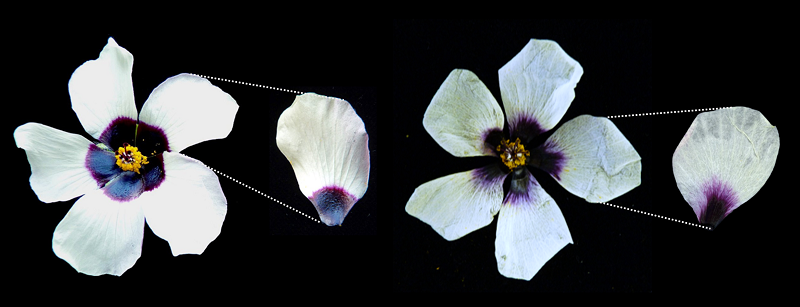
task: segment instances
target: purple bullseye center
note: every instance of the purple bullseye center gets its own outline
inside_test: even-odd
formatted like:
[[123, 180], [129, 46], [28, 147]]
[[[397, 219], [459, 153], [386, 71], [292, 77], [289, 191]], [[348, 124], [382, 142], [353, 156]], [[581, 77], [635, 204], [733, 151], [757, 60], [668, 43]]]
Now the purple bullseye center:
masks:
[[[163, 182], [165, 176], [162, 153], [169, 150], [168, 141], [163, 130], [157, 127], [125, 117], [119, 117], [112, 121], [99, 137], [102, 147], [95, 144], [91, 144], [85, 159], [85, 165], [97, 183], [98, 187], [104, 190], [105, 194], [112, 199], [122, 202], [133, 200], [144, 192], [153, 190]], [[126, 145], [135, 146], [147, 159], [148, 163], [141, 166], [138, 173], [131, 171], [123, 171], [116, 163], [117, 149]], [[130, 162], [135, 159], [124, 151], [119, 158], [125, 162]]]

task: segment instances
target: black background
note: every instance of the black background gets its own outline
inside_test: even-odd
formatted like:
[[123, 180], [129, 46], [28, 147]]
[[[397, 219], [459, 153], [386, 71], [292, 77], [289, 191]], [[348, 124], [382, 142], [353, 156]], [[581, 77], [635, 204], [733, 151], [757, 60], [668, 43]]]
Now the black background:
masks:
[[[768, 92], [773, 89], [762, 85], [776, 68], [765, 55], [774, 48], [756, 49], [757, 43], [744, 39], [760, 32], [728, 24], [721, 25], [661, 22], [658, 27], [649, 21], [396, 21], [393, 25], [394, 134], [395, 154], [400, 156], [394, 169], [406, 179], [394, 184], [393, 213], [393, 289], [401, 291], [520, 291], [703, 292], [714, 293], [744, 290], [748, 292], [771, 289], [780, 262], [774, 262], [778, 246], [772, 218], [781, 204], [773, 201], [780, 188], [781, 169], [789, 157], [782, 154], [769, 180], [757, 195], [726, 218], [714, 232], [599, 204], [592, 204], [569, 193], [547, 174], [534, 168], [533, 175], [558, 204], [570, 228], [574, 243], [563, 248], [529, 281], [509, 279], [499, 274], [494, 254], [497, 221], [454, 241], [446, 241], [426, 224], [407, 214], [403, 208], [416, 187], [430, 180], [494, 163], [492, 157], [455, 158], [439, 146], [423, 128], [422, 117], [431, 99], [452, 68], [470, 69], [481, 79], [501, 105], [497, 71], [534, 38], [555, 40], [567, 53], [581, 64], [585, 71], [576, 88], [576, 97], [558, 126], [537, 140], [542, 142], [566, 121], [582, 114], [606, 116], [746, 105], [760, 111], [777, 127], [787, 127], [781, 120], [779, 100]], [[696, 224], [696, 217], [677, 189], [671, 167], [671, 155], [698, 112], [611, 119], [642, 157], [642, 185], [610, 202], [615, 204]]]
[[[15, 110], [6, 120], [6, 166], [13, 166], [7, 176], [8, 191], [13, 191], [14, 207], [8, 251], [21, 284], [46, 282], [60, 287], [92, 289], [137, 284], [156, 289], [163, 285], [211, 287], [228, 290], [291, 291], [314, 290], [310, 280], [328, 280], [344, 275], [370, 281], [378, 273], [370, 263], [378, 253], [374, 248], [378, 231], [378, 187], [375, 174], [380, 174], [380, 151], [378, 145], [377, 111], [379, 100], [375, 64], [377, 45], [372, 44], [374, 34], [358, 22], [342, 21], [333, 26], [307, 25], [276, 29], [277, 25], [263, 24], [261, 31], [182, 24], [165, 25], [161, 28], [142, 28], [136, 31], [103, 28], [81, 29], [53, 25], [44, 33], [17, 33], [10, 37], [14, 71], [3, 87], [15, 93], [15, 99], [5, 102]], [[26, 122], [35, 122], [92, 139], [83, 129], [71, 107], [67, 84], [74, 70], [86, 61], [96, 59], [110, 37], [134, 55], [132, 76], [135, 100], [139, 111], [153, 89], [169, 77], [182, 73], [192, 73], [341, 98], [349, 101], [364, 122], [369, 135], [372, 165], [368, 190], [339, 227], [330, 227], [317, 223], [222, 176], [219, 180], [228, 202], [228, 211], [219, 237], [200, 255], [172, 256], [168, 243], [146, 227], [141, 258], [120, 278], [109, 276], [93, 277], [78, 273], [67, 263], [54, 254], [51, 247], [53, 230], [76, 200], [48, 204], [40, 202], [29, 186], [30, 167], [23, 151], [14, 145], [12, 131]], [[191, 146], [181, 152], [314, 218], [318, 216], [310, 201], [301, 194], [292, 167], [274, 144], [278, 116], [294, 101], [296, 94], [210, 79], [211, 83], [231, 95], [240, 106], [231, 133], [226, 139], [208, 141]], [[325, 286], [321, 290], [332, 291], [348, 285], [338, 283]]]
[[[393, 291], [517, 291], [706, 293], [711, 300], [719, 293], [775, 291], [783, 275], [791, 274], [786, 248], [792, 237], [779, 226], [791, 225], [792, 203], [784, 189], [789, 165], [787, 120], [794, 97], [783, 97], [789, 91], [784, 39], [771, 34], [784, 26], [746, 21], [435, 21], [351, 20], [339, 18], [334, 21], [263, 22], [257, 27], [229, 27], [209, 22], [153, 22], [132, 32], [104, 28], [116, 22], [98, 20], [90, 30], [42, 20], [28, 20], [38, 26], [29, 31], [11, 31], [4, 37], [7, 64], [4, 130], [7, 134], [5, 161], [7, 206], [4, 254], [16, 288], [33, 290], [78, 289], [83, 293], [104, 289], [161, 291], [213, 289], [225, 293], [330, 293], [359, 295]], [[221, 176], [220, 181], [228, 201], [228, 213], [220, 236], [200, 255], [171, 256], [168, 244], [145, 227], [142, 256], [121, 278], [110, 276], [91, 277], [78, 273], [52, 252], [52, 232], [75, 201], [41, 204], [29, 186], [30, 167], [23, 151], [13, 145], [12, 130], [29, 121], [88, 137], [71, 109], [67, 83], [74, 69], [97, 56], [110, 36], [134, 55], [133, 84], [138, 109], [155, 87], [169, 77], [186, 72], [345, 98], [364, 121], [370, 137], [371, 168], [369, 189], [339, 228], [320, 225]], [[521, 50], [530, 38], [552, 39], [583, 66], [585, 72], [577, 86], [575, 99], [559, 125], [581, 114], [604, 116], [743, 105], [759, 110], [784, 134], [784, 149], [769, 180], [754, 198], [729, 215], [714, 232], [598, 204], [591, 204], [568, 193], [550, 177], [533, 168], [532, 173], [562, 209], [575, 243], [562, 249], [529, 281], [509, 280], [498, 273], [494, 253], [496, 222], [455, 241], [447, 242], [425, 224], [403, 210], [414, 189], [425, 182], [492, 163], [491, 158], [456, 158], [445, 152], [424, 130], [421, 119], [431, 99], [452, 68], [473, 70], [500, 102], [497, 70]], [[214, 80], [210, 81], [233, 96], [240, 106], [232, 132], [226, 139], [203, 142], [182, 152], [315, 218], [317, 214], [308, 200], [301, 195], [291, 168], [275, 146], [274, 130], [279, 114], [292, 103], [293, 94]], [[611, 119], [642, 156], [642, 184], [611, 203], [691, 222], [697, 219], [676, 188], [671, 169], [671, 154], [698, 112]]]

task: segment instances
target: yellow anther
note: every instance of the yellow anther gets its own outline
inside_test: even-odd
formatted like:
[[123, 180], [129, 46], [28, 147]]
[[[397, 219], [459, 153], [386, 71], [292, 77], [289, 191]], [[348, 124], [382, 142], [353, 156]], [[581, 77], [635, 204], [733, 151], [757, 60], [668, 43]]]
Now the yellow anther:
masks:
[[115, 156], [117, 160], [116, 165], [120, 167], [124, 171], [133, 171], [139, 174], [139, 171], [142, 166], [149, 163], [146, 156], [144, 156], [139, 152], [138, 148], [125, 143], [122, 147], [119, 148]]
[[503, 139], [500, 145], [498, 145], [497, 150], [503, 163], [507, 166], [512, 170], [519, 166], [525, 165], [526, 161], [526, 157], [530, 156], [530, 152], [524, 149], [524, 145], [520, 144], [520, 140], [518, 137], [515, 142], [510, 142], [509, 140]]

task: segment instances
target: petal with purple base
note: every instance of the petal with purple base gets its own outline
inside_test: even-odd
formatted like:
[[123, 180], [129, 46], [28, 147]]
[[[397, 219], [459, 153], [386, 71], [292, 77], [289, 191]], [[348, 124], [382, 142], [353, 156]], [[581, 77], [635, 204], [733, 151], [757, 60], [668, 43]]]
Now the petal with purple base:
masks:
[[698, 114], [674, 153], [672, 162], [673, 170], [677, 185], [684, 198], [692, 208], [700, 222], [714, 227], [732, 211], [755, 195], [767, 181], [775, 165], [780, 145], [778, 130], [758, 111], [744, 107], [735, 107]]
[[529, 280], [556, 254], [565, 246], [573, 242], [566, 222], [557, 204], [540, 186], [529, 172], [523, 168], [512, 180], [511, 191], [501, 207], [498, 219], [495, 255], [500, 273], [506, 277]]
[[453, 174], [430, 181], [419, 186], [409, 199], [405, 208], [408, 213], [429, 225], [444, 238], [452, 241], [491, 223], [494, 216], [498, 211], [503, 198], [503, 181], [507, 176], [497, 164], [469, 171]]
[[556, 126], [566, 112], [575, 96], [574, 89], [583, 74], [583, 70], [580, 64], [571, 58], [555, 41], [531, 39], [523, 49], [499, 70], [499, 79], [502, 99], [509, 125], [509, 130], [512, 136], [530, 134], [539, 131], [548, 131]]
[[[369, 139], [364, 123], [347, 100], [310, 93], [297, 96], [290, 107], [282, 113], [277, 123], [276, 144], [293, 168], [301, 191], [315, 205], [321, 218], [329, 226], [340, 224], [352, 205], [349, 201], [354, 202], [363, 197], [367, 190], [369, 180], [370, 164]], [[333, 193], [320, 199], [318, 194], [327, 187], [341, 188], [347, 195], [348, 202], [341, 202], [341, 206], [328, 206], [333, 199]], [[320, 204], [325, 208], [320, 210]]]
[[641, 157], [621, 132], [608, 118], [585, 115], [581, 115], [565, 123], [549, 137], [545, 144], [547, 156], [552, 158], [541, 167], [546, 170], [566, 189], [573, 194], [593, 203], [606, 202], [626, 193], [641, 184]]
[[456, 69], [451, 72], [435, 94], [424, 115], [423, 124], [426, 130], [440, 146], [453, 155], [459, 157], [477, 156], [486, 155], [492, 156], [496, 155], [494, 149], [486, 143], [492, 132], [502, 131], [504, 118], [501, 108], [491, 93], [475, 74], [468, 70]]
[[235, 116], [238, 110], [238, 103], [228, 94], [212, 84], [206, 79], [198, 76], [187, 74], [180, 74], [169, 78], [159, 85], [151, 94], [143, 106], [139, 118], [141, 122], [163, 129], [171, 151], [179, 152], [192, 145], [208, 140], [225, 138], [231, 132]]
[[85, 130], [96, 139], [100, 139], [101, 134], [111, 121], [118, 117], [137, 118], [137, 112], [135, 103], [131, 78], [133, 59], [132, 54], [118, 45], [113, 38], [109, 38], [107, 43], [96, 60], [87, 61], [74, 71], [68, 83], [68, 87], [73, 109]]

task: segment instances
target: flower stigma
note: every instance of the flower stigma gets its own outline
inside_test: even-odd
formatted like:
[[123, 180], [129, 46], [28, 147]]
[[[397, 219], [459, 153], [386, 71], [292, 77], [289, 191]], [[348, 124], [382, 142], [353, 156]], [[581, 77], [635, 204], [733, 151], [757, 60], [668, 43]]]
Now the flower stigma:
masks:
[[530, 152], [524, 149], [524, 145], [520, 144], [520, 140], [518, 137], [515, 142], [511, 142], [507, 139], [503, 139], [496, 149], [500, 154], [499, 154], [502, 161], [509, 169], [513, 170], [518, 167], [526, 164], [526, 157], [530, 156]]
[[133, 171], [140, 175], [140, 169], [143, 165], [148, 164], [147, 157], [142, 155], [139, 151], [137, 147], [132, 146], [127, 143], [123, 143], [119, 148], [116, 155], [116, 165], [120, 167], [124, 171]]

